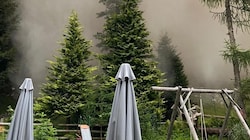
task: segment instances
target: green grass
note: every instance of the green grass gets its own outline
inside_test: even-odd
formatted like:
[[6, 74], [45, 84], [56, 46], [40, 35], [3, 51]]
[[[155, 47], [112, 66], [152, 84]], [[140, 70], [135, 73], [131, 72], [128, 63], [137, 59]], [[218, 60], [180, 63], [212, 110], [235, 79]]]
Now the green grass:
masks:
[[[221, 116], [225, 116], [227, 111], [227, 108], [222, 98], [219, 94], [200, 94], [202, 95], [197, 94], [193, 94], [191, 98], [192, 103], [194, 103], [200, 106], [200, 99], [202, 99], [203, 108], [204, 114], [213, 115]], [[235, 116], [235, 112], [232, 108], [231, 113], [231, 115]]]

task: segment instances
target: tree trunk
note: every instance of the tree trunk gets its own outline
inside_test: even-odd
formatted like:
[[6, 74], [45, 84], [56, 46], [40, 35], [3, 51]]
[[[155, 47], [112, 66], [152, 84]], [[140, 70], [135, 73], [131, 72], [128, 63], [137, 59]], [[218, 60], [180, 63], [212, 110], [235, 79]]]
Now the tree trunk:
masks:
[[[236, 48], [236, 42], [234, 34], [233, 25], [232, 17], [232, 13], [230, 5], [230, 0], [225, 0], [226, 16], [226, 21], [228, 32], [230, 44], [231, 46]], [[238, 56], [233, 56], [232, 61], [233, 65], [234, 79], [234, 87], [239, 90], [240, 88], [240, 80], [241, 82], [240, 74], [240, 70], [239, 61], [237, 57]], [[242, 109], [243, 115], [243, 116], [247, 115], [245, 113], [245, 107], [242, 96], [241, 95], [239, 91], [235, 94], [235, 98], [237, 102]]]

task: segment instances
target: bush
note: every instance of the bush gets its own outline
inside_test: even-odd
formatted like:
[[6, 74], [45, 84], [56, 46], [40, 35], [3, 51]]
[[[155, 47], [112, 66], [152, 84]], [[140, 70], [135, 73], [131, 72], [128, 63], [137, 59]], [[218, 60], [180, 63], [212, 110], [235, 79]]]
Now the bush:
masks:
[[248, 135], [246, 131], [242, 125], [241, 123], [236, 123], [238, 124], [235, 124], [230, 132], [230, 138], [233, 140], [249, 140], [249, 139]]
[[149, 122], [145, 125], [142, 126], [146, 127], [144, 129], [144, 134], [142, 134], [143, 138], [141, 139], [146, 140], [165, 140], [166, 138], [166, 126], [162, 125], [156, 128], [157, 127], [152, 127], [151, 123]]
[[50, 120], [51, 119], [46, 118], [46, 115], [43, 113], [36, 113], [35, 116], [35, 122], [38, 123], [39, 123], [39, 125], [35, 125], [34, 128], [35, 128], [34, 131], [34, 136], [35, 140], [56, 140], [55, 136], [56, 134], [56, 130], [53, 126], [53, 125]]
[[183, 140], [190, 139], [190, 131], [188, 126], [186, 122], [180, 121], [175, 121], [172, 134], [172, 139], [177, 140]]
[[223, 119], [219, 119], [215, 117], [211, 117], [209, 118], [205, 118], [205, 121], [206, 127], [211, 127], [218, 128], [222, 127], [224, 119], [223, 121]]

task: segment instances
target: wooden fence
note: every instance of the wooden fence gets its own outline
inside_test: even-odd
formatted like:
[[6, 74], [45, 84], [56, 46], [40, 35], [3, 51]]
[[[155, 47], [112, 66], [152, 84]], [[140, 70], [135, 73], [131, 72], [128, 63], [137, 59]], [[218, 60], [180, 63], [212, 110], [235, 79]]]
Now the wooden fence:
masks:
[[[72, 135], [74, 138], [75, 136], [74, 140], [77, 138], [77, 135], [80, 135], [80, 129], [78, 124], [58, 124], [53, 126], [56, 128], [57, 134], [56, 136], [58, 140], [68, 140], [73, 139], [66, 135], [68, 134]], [[90, 128], [92, 139], [93, 140], [105, 140], [105, 136], [107, 128], [107, 126], [95, 125], [93, 126], [90, 127]], [[0, 140], [6, 140], [4, 139], [7, 135], [7, 134], [10, 123], [0, 122]], [[36, 125], [40, 125], [38, 124], [33, 124]]]

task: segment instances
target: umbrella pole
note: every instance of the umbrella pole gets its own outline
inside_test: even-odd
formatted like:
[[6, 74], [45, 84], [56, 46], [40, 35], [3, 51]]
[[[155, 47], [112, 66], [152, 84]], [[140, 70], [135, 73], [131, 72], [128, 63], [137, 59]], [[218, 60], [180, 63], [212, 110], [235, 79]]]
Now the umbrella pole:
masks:
[[182, 87], [179, 86], [178, 88], [178, 92], [177, 90], [176, 94], [173, 110], [171, 116], [170, 124], [168, 128], [167, 136], [167, 140], [170, 140], [172, 133], [174, 123], [177, 113], [178, 105], [180, 102], [180, 98]]

